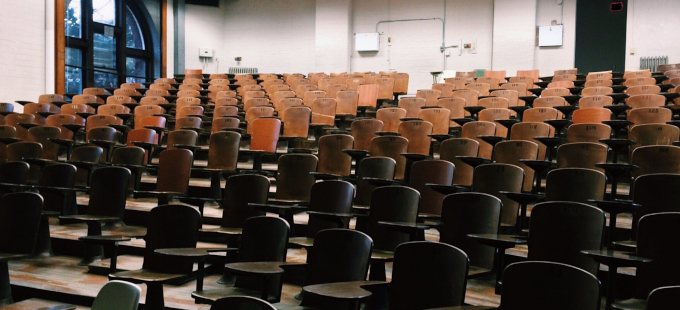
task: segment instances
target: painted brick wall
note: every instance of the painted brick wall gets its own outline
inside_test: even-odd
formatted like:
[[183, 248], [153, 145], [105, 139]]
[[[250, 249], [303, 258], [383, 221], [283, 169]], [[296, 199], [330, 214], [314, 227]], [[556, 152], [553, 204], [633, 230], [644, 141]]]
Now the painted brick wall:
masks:
[[[639, 58], [647, 56], [658, 56], [669, 55], [669, 63], [680, 63], [680, 42], [677, 38], [680, 27], [680, 1], [676, 0], [628, 0], [628, 21], [626, 61], [626, 70], [635, 70], [639, 69]], [[632, 56], [629, 49], [633, 47], [636, 49], [636, 53]]]
[[506, 70], [508, 76], [514, 76], [517, 70], [530, 69], [534, 67], [534, 61], [536, 34], [536, 0], [495, 0], [494, 7], [493, 38], [493, 50], [492, 69], [497, 70]]
[[0, 102], [13, 102], [17, 100], [37, 100], [39, 95], [45, 93], [45, 41], [46, 37], [45, 16], [45, 5], [47, 0], [24, 0], [22, 1], [5, 1], [0, 12], [0, 46], [4, 47], [0, 49]]

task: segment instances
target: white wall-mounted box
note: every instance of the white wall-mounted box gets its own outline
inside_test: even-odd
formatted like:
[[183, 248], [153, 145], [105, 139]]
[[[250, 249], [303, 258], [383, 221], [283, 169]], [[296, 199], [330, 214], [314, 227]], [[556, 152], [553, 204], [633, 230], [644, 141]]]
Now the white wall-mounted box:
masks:
[[355, 47], [356, 51], [361, 52], [378, 52], [380, 47], [379, 33], [355, 33]]
[[199, 48], [199, 57], [210, 58], [212, 58], [214, 55], [214, 50], [210, 48]]
[[563, 25], [558, 25], [556, 26], [547, 26], [539, 27], [539, 47], [563, 46]]

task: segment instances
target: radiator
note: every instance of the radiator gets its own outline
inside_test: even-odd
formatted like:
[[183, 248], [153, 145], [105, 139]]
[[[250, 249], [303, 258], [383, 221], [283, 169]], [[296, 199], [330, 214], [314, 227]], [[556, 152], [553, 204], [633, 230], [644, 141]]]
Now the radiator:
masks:
[[256, 74], [258, 73], [258, 69], [257, 68], [247, 67], [229, 67], [229, 74]]
[[643, 70], [648, 69], [653, 72], [657, 71], [659, 65], [669, 64], [668, 63], [668, 56], [653, 56], [649, 57], [641, 57], [640, 60], [640, 70]]

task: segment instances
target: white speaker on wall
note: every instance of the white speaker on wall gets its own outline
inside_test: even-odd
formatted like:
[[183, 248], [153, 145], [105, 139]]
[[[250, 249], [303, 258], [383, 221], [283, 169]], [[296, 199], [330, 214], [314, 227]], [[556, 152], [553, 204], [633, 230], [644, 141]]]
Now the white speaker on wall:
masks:
[[378, 52], [380, 47], [379, 33], [355, 33], [355, 47], [356, 51], [361, 52]]

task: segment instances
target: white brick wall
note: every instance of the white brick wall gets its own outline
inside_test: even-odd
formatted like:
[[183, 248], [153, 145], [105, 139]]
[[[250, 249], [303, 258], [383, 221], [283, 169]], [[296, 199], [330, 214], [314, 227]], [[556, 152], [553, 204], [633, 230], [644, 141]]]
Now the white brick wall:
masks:
[[495, 0], [494, 7], [493, 40], [493, 49], [492, 70], [506, 70], [508, 76], [514, 76], [517, 70], [532, 69], [534, 65], [535, 44], [536, 36], [536, 0]]
[[324, 72], [344, 72], [349, 71], [349, 66], [352, 31], [351, 23], [352, 9], [352, 0], [316, 0], [315, 33], [315, 71]]
[[[680, 1], [676, 0], [628, 0], [628, 22], [626, 60], [626, 70], [635, 70], [639, 69], [639, 61], [640, 57], [651, 56], [658, 56], [669, 55], [669, 63], [680, 63], [680, 42], [678, 39], [678, 29], [680, 29]], [[632, 47], [636, 48], [636, 52], [633, 56], [629, 52]]]
[[47, 0], [34, 0], [12, 1], [3, 0], [0, 12], [0, 59], [0, 102], [13, 102], [17, 100], [37, 100], [39, 95], [45, 93], [45, 40], [46, 36], [45, 25], [45, 5]]
[[[315, 0], [284, 0], [274, 1], [264, 0], [230, 1], [222, 0], [219, 8], [186, 5], [186, 68], [201, 68], [198, 52], [199, 47], [208, 47], [216, 49], [215, 58], [219, 58], [219, 72], [226, 72], [230, 66], [236, 66], [235, 57], [240, 56], [244, 59], [239, 65], [245, 67], [257, 67], [260, 72], [300, 72], [305, 74], [314, 71], [315, 48]], [[204, 72], [211, 73], [216, 71], [216, 63], [213, 58]]]

